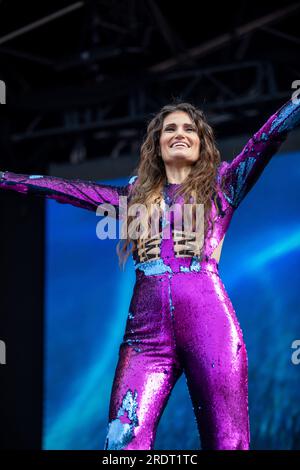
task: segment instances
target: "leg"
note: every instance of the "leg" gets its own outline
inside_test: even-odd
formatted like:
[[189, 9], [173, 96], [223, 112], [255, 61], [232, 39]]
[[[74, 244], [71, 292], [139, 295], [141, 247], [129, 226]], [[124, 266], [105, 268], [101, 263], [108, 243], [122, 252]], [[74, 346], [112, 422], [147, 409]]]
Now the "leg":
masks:
[[[162, 283], [156, 283], [153, 279], [136, 291], [131, 304], [124, 337], [119, 352], [119, 359], [116, 370], [112, 389], [109, 412], [109, 425], [104, 449], [129, 450], [137, 449], [142, 450], [153, 449], [157, 426], [172, 390], [182, 372], [174, 346], [170, 318], [166, 313], [168, 308], [167, 299], [162, 289]], [[147, 305], [137, 292], [144, 292], [147, 287], [147, 297], [152, 306]]]
[[171, 364], [159, 365], [161, 358], [157, 357], [158, 366], [154, 365], [157, 359], [145, 357], [140, 353], [135, 352], [132, 347], [124, 345], [122, 350], [116, 371], [111, 395], [108, 432], [104, 449], [128, 450], [137, 449], [142, 450], [153, 449], [157, 426], [173, 387], [180, 375]]
[[192, 285], [188, 277], [179, 279], [183, 276], [175, 276], [172, 281], [174, 293], [178, 292], [179, 286], [185, 290], [185, 303], [175, 295], [173, 300], [175, 308], [174, 314], [177, 325], [176, 331], [178, 343], [181, 348], [183, 365], [201, 439], [202, 449], [245, 450], [249, 449], [248, 384], [248, 367], [247, 354], [240, 327], [232, 305], [221, 280], [216, 273], [195, 275]]

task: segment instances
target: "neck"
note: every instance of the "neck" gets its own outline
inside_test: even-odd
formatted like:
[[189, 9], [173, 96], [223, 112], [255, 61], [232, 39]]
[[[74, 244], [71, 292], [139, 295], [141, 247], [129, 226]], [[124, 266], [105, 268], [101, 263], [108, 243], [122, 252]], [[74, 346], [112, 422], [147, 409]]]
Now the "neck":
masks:
[[172, 184], [181, 184], [186, 178], [190, 172], [191, 168], [191, 167], [176, 168], [167, 166], [165, 167], [166, 173], [166, 179], [167, 183]]

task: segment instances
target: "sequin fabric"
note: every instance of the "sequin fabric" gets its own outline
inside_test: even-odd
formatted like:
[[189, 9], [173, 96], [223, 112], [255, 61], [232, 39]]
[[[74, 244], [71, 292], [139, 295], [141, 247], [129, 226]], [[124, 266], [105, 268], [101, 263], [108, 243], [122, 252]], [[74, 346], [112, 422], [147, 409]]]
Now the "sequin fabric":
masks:
[[[248, 449], [250, 438], [248, 410], [248, 369], [247, 354], [240, 326], [233, 307], [218, 273], [217, 262], [213, 259], [202, 263], [200, 271], [182, 271], [180, 264], [172, 266], [172, 272], [148, 275], [137, 269], [137, 277], [127, 319], [125, 333], [119, 351], [119, 357], [113, 384], [109, 414], [111, 423], [118, 423], [119, 433], [112, 434], [110, 427], [105, 449], [153, 449], [158, 424], [171, 392], [181, 373], [185, 374], [201, 438], [202, 449]], [[136, 393], [138, 423], [134, 425], [134, 436], [130, 442], [124, 442], [125, 424], [120, 425], [118, 417], [124, 398], [128, 392], [133, 393], [134, 389]], [[127, 424], [132, 426], [132, 422], [127, 415]]]
[[[157, 427], [171, 392], [181, 373], [185, 374], [203, 449], [234, 449], [247, 450], [250, 446], [250, 431], [248, 407], [248, 359], [242, 332], [233, 306], [218, 272], [218, 263], [212, 256], [228, 229], [233, 213], [239, 206], [287, 135], [300, 122], [300, 104], [291, 100], [285, 104], [252, 136], [243, 149], [230, 163], [222, 162], [218, 169], [216, 182], [218, 210], [213, 203], [211, 217], [217, 216], [214, 230], [204, 241], [204, 247], [201, 258], [196, 252], [184, 257], [175, 254], [173, 237], [161, 238], [159, 245], [159, 258], [140, 261], [137, 251], [133, 253], [136, 278], [112, 387], [107, 433], [104, 448], [118, 450], [153, 449]], [[94, 211], [99, 203], [108, 202], [117, 208], [120, 195], [128, 195], [137, 177], [132, 177], [126, 186], [116, 187], [78, 180], [73, 181], [39, 175], [21, 175], [5, 171], [0, 173], [0, 188], [14, 190], [24, 193], [30, 192]], [[163, 194], [165, 203], [183, 203], [182, 197], [174, 198], [178, 185], [165, 184]], [[165, 217], [161, 221], [161, 231], [173, 230], [176, 213], [171, 218]]]

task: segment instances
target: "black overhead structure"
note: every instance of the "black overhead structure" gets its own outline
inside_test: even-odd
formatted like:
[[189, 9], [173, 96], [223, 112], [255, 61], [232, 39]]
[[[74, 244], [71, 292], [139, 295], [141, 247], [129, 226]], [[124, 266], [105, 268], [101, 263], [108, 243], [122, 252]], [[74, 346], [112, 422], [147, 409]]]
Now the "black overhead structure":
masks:
[[[287, 2], [280, 8], [245, 1], [235, 4], [218, 6], [206, 4], [202, 11], [196, 10], [196, 3], [183, 7], [175, 6], [174, 2], [94, 0], [74, 2], [43, 2], [42, 6], [30, 1], [17, 7], [12, 0], [0, 2], [3, 32], [0, 37], [1, 74], [7, 85], [7, 104], [10, 122], [9, 141], [23, 155], [23, 145], [41, 149], [46, 163], [79, 163], [84, 160], [107, 158], [135, 158], [145, 131], [145, 121], [164, 104], [176, 97], [199, 105], [205, 111], [219, 138], [252, 130], [256, 123], [292, 94], [291, 83], [299, 77], [299, 39], [298, 28], [300, 13], [300, 2]], [[20, 13], [12, 22], [13, 11], [17, 8]]]

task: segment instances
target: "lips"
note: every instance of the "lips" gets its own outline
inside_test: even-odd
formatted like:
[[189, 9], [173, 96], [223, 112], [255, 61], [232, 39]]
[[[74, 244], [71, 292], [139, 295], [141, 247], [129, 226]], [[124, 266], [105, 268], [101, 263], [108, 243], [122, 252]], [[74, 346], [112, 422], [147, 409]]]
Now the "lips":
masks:
[[172, 143], [171, 148], [176, 147], [184, 147], [188, 148], [190, 147], [186, 144], [184, 143], [180, 143], [178, 142], [173, 144]]

